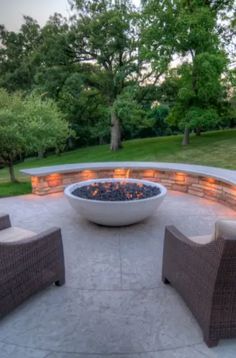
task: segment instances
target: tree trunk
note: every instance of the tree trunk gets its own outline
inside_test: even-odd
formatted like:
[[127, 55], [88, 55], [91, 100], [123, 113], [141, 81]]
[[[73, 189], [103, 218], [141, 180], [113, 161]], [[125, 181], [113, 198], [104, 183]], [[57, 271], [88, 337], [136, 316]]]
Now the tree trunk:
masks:
[[197, 127], [195, 131], [196, 131], [196, 135], [199, 136], [201, 135], [201, 128]]
[[68, 140], [68, 147], [69, 149], [73, 149], [73, 142], [72, 137], [69, 137]]
[[42, 150], [39, 150], [38, 153], [38, 159], [43, 159], [45, 154], [46, 153]]
[[99, 136], [99, 145], [103, 145], [104, 144], [104, 140], [103, 136]]
[[189, 139], [190, 135], [190, 131], [188, 127], [185, 127], [183, 141], [182, 140], [182, 145], [184, 146], [188, 145], [190, 140]]
[[110, 148], [112, 151], [116, 151], [120, 149], [122, 147], [121, 142], [121, 128], [119, 119], [116, 114], [115, 111], [112, 110], [111, 115], [111, 141]]
[[15, 176], [14, 167], [13, 168], [13, 163], [10, 161], [8, 164], [9, 173], [11, 182], [13, 183], [17, 183], [18, 182]]

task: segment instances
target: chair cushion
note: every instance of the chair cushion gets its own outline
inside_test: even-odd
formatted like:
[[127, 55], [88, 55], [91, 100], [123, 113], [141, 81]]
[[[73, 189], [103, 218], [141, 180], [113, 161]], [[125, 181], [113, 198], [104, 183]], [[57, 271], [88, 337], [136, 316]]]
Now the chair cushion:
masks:
[[216, 239], [221, 237], [222, 238], [229, 239], [233, 240], [234, 238], [236, 241], [236, 220], [230, 219], [219, 219], [221, 220], [217, 220], [215, 226], [215, 237]]
[[9, 227], [9, 228], [1, 230], [0, 231], [0, 242], [5, 242], [3, 243], [9, 242], [13, 242], [22, 240], [33, 236], [37, 234], [35, 232], [24, 229], [17, 227]]
[[190, 240], [196, 243], [201, 244], [207, 244], [214, 240], [214, 236], [212, 235], [204, 235], [200, 236], [197, 236], [189, 237]]

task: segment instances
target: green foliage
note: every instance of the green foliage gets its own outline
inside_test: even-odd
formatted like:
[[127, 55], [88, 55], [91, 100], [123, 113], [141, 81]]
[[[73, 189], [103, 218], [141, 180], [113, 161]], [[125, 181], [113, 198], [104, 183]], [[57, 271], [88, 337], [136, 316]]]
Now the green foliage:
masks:
[[148, 113], [148, 118], [150, 121], [152, 132], [150, 136], [154, 135], [158, 136], [169, 135], [172, 133], [166, 121], [167, 116], [168, 117], [170, 109], [169, 106], [165, 105], [154, 105], [150, 110]]
[[130, 120], [130, 121], [135, 120], [142, 116], [144, 113], [141, 108], [129, 92], [130, 91], [123, 91], [125, 92], [119, 95], [114, 103], [113, 108], [114, 108], [117, 115], [121, 120], [124, 123]]
[[185, 61], [179, 69], [178, 73], [179, 77], [176, 101], [168, 117], [168, 122], [172, 124], [178, 125], [181, 130], [188, 128], [199, 131], [209, 129], [216, 128], [220, 121], [220, 110], [225, 99], [226, 94], [222, 80], [222, 75], [226, 68], [227, 61], [225, 52], [221, 51], [219, 47], [220, 41], [217, 31], [217, 11], [218, 5], [206, 3], [200, 0], [196, 0], [188, 3], [181, 7], [179, 14], [176, 18], [176, 42], [176, 50], [183, 55], [191, 56], [191, 61]]
[[[97, 90], [106, 101], [111, 113], [114, 103], [122, 93], [125, 87], [130, 85], [138, 71], [138, 37], [136, 23], [137, 23], [135, 10], [129, 1], [116, 1], [104, 0], [100, 2], [95, 0], [85, 1], [75, 1], [71, 1], [72, 6], [76, 12], [73, 21], [69, 37], [71, 56], [80, 63], [89, 63], [94, 64], [91, 68], [91, 72], [88, 79], [89, 86]], [[111, 148], [116, 151], [120, 146], [120, 140], [121, 136], [120, 131], [121, 124], [117, 112], [114, 112], [111, 127]]]
[[182, 125], [183, 129], [186, 126], [192, 129], [200, 128], [202, 130], [207, 130], [216, 128], [216, 124], [218, 123], [219, 119], [219, 117], [217, 111], [213, 109], [204, 109], [197, 107], [191, 107], [186, 113], [184, 120], [180, 122], [180, 126]]
[[[68, 20], [59, 14], [53, 14], [42, 28], [31, 17], [25, 17], [19, 32], [9, 31], [0, 25], [0, 86], [12, 93], [12, 97], [6, 95], [10, 105], [0, 107], [2, 117], [6, 123], [11, 123], [12, 134], [7, 130], [8, 135], [14, 136], [16, 126], [24, 127], [24, 117], [31, 123], [31, 116], [37, 118], [37, 123], [45, 126], [44, 131], [40, 126], [41, 152], [53, 145], [53, 132], [47, 124], [52, 113], [53, 118], [61, 118], [59, 123], [67, 121], [76, 134], [76, 138], [70, 137], [69, 144], [73, 146], [85, 146], [101, 143], [108, 143], [111, 133], [121, 129], [123, 139], [168, 134], [188, 128], [195, 131], [235, 125], [235, 81], [235, 72], [228, 69], [229, 60], [234, 61], [235, 53], [235, 0], [143, 0], [141, 9], [135, 8], [130, 0], [69, 0], [72, 10], [72, 15]], [[18, 154], [10, 155], [16, 158], [27, 155], [30, 151], [24, 147], [24, 138], [19, 136], [15, 140]], [[57, 151], [62, 149], [60, 136], [63, 130], [58, 126]], [[31, 151], [37, 151], [37, 135]], [[46, 131], [51, 139], [45, 144]], [[111, 113], [115, 114], [114, 125], [111, 120]], [[42, 118], [35, 114], [42, 111]], [[14, 110], [13, 101], [19, 108]], [[21, 90], [22, 95], [13, 92]], [[50, 100], [56, 101], [57, 107]], [[117, 141], [121, 136], [116, 134]]]
[[0, 89], [0, 162], [7, 163], [11, 162], [23, 154], [26, 148], [27, 144], [27, 127], [27, 123], [24, 116], [24, 108], [22, 99], [20, 94], [16, 93], [16, 94], [9, 95], [4, 89]]
[[160, 88], [159, 101], [167, 105], [171, 108], [175, 105], [178, 94], [178, 93], [180, 86], [181, 77], [179, 73], [178, 74], [178, 69], [170, 69], [166, 74], [165, 79], [161, 84], [159, 88]]
[[42, 100], [39, 96], [33, 95], [26, 98], [23, 103], [24, 105], [24, 119], [26, 122], [28, 127], [27, 132], [29, 134], [30, 140], [28, 138], [26, 149], [29, 152], [37, 152], [39, 151], [44, 152], [48, 149], [54, 149], [58, 152], [63, 151], [65, 144], [66, 140], [74, 133], [69, 130], [68, 123], [63, 117], [62, 113], [58, 109], [57, 105], [51, 100]]
[[194, 80], [195, 82], [193, 88], [196, 94], [198, 100], [201, 104], [205, 104], [205, 106], [209, 106], [210, 104], [214, 104], [218, 101], [222, 100], [224, 94], [221, 79], [222, 74], [226, 68], [226, 58], [224, 53], [213, 53], [205, 52], [200, 54], [195, 57], [194, 66], [192, 76], [194, 76]]
[[69, 25], [66, 19], [61, 15], [57, 13], [50, 17], [45, 26], [41, 29], [40, 34], [40, 45], [37, 50], [37, 56], [40, 60], [40, 64], [39, 68], [42, 72], [43, 69], [57, 66], [58, 70], [62, 66], [67, 66], [72, 63], [68, 47], [68, 37]]
[[182, 6], [180, 1], [179, 11], [176, 17], [176, 22], [175, 26], [176, 34], [175, 40], [176, 40], [175, 46], [176, 50], [184, 55], [189, 54], [193, 57], [198, 54], [214, 50], [218, 50], [217, 49], [219, 42], [218, 36], [215, 31], [217, 18], [217, 13], [205, 2], [201, 0], [195, 0], [197, 1], [183, 2]]
[[4, 26], [0, 25], [0, 40], [1, 44], [0, 51], [0, 87], [3, 87], [10, 91], [23, 90], [29, 91], [31, 89], [33, 82], [33, 78], [37, 68], [38, 62], [35, 53], [40, 42], [40, 28], [37, 22], [30, 17], [24, 16], [25, 21], [18, 33], [6, 30]]
[[86, 77], [83, 72], [78, 71], [73, 73], [70, 73], [65, 81], [58, 97], [58, 105], [67, 115], [67, 117], [72, 127], [76, 132], [80, 145], [88, 145], [92, 143], [98, 143], [107, 142], [109, 139], [109, 111], [106, 100], [100, 91], [95, 87], [89, 86], [89, 73]]
[[176, 22], [176, 18], [178, 11], [178, 7], [173, 5], [173, 1], [170, 0], [164, 1], [149, 0], [144, 2], [144, 10], [141, 16], [141, 47], [140, 51], [141, 59], [143, 62], [143, 68], [145, 72], [144, 79], [150, 78], [156, 83], [162, 74], [166, 72], [171, 61], [175, 50]]
[[147, 121], [146, 114], [142, 107], [136, 100], [135, 96], [136, 88], [132, 87], [128, 87], [119, 95], [114, 103], [113, 107], [116, 113], [122, 124], [123, 132], [123, 137], [127, 139], [136, 137], [140, 130], [145, 127], [149, 127], [149, 122]]
[[182, 65], [180, 72], [181, 77], [178, 83], [179, 88], [175, 104], [168, 118], [169, 123], [177, 125], [177, 123], [182, 130], [187, 127], [193, 130], [197, 128], [203, 130], [216, 128], [220, 120], [218, 111], [219, 109], [219, 103], [224, 100], [224, 89], [221, 80], [221, 75], [225, 67], [226, 62], [224, 54], [218, 53], [201, 53], [194, 58], [194, 62], [191, 64], [186, 64]]
[[[100, 2], [94, 1], [71, 1], [74, 7], [77, 11], [71, 28], [70, 37], [70, 46], [71, 54], [78, 62], [89, 62], [94, 61], [102, 71], [97, 71], [95, 75], [100, 76], [93, 81], [98, 83], [101, 77], [103, 85], [100, 89], [108, 98], [111, 103], [123, 89], [125, 80], [136, 70], [135, 60], [137, 59], [137, 42], [134, 11], [131, 5], [128, 1], [114, 2], [107, 0]], [[105, 82], [102, 78], [105, 77]]]
[[68, 123], [64, 120], [55, 103], [49, 99], [44, 101], [39, 97], [35, 96], [31, 96], [24, 98], [18, 93], [10, 94], [5, 90], [1, 89], [0, 92], [0, 160], [3, 164], [8, 165], [10, 169], [11, 179], [15, 180], [12, 167], [15, 160], [22, 157], [39, 151], [43, 152], [48, 149], [63, 150], [66, 139], [73, 134], [68, 128]]
[[236, 125], [236, 69], [232, 69], [234, 70], [229, 71], [228, 76], [229, 74], [228, 79], [229, 83], [228, 84], [228, 93], [229, 99], [228, 104], [226, 101], [226, 109], [229, 120], [229, 122], [231, 126], [232, 127]]

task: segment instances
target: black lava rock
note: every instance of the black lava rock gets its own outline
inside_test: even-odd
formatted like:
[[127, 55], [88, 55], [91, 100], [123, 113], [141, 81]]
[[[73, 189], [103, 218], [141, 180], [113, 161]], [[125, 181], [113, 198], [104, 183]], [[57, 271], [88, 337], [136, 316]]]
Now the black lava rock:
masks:
[[97, 183], [86, 185], [76, 189], [71, 193], [74, 195], [86, 199], [105, 201], [124, 201], [139, 200], [156, 196], [160, 193], [160, 188], [149, 185], [140, 183], [134, 183], [123, 181], [120, 182], [109, 182]]

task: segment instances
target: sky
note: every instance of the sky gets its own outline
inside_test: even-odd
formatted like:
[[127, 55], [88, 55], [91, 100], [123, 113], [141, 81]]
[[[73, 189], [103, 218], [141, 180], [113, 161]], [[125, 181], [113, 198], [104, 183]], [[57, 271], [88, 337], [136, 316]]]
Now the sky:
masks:
[[[69, 14], [69, 6], [67, 0], [0, 0], [0, 24], [3, 24], [9, 30], [15, 31], [19, 30], [23, 20], [23, 15], [28, 15], [32, 17], [38, 21], [40, 25], [45, 24], [50, 15], [55, 14], [53, 13], [58, 12], [66, 16]], [[137, 6], [140, 0], [132, 0]]]

